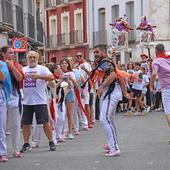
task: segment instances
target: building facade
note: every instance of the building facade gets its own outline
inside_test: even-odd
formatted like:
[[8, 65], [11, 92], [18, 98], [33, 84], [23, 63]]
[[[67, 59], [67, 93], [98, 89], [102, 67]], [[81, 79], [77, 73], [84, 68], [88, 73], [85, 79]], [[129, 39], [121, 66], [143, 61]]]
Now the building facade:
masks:
[[[147, 16], [148, 20], [154, 25], [156, 25], [155, 34], [155, 40], [154, 44], [161, 43], [165, 44], [167, 50], [170, 49], [170, 9], [170, 1], [166, 0], [161, 0], [157, 1], [153, 0], [106, 0], [108, 1], [102, 0], [88, 0], [88, 9], [87, 7], [88, 13], [88, 41], [90, 52], [90, 57], [93, 58], [92, 50], [95, 45], [103, 45], [108, 46], [112, 45], [112, 27], [108, 24], [114, 22], [116, 18], [125, 14], [127, 15], [128, 21], [130, 25], [134, 30], [129, 32], [128, 39], [128, 49], [118, 52], [118, 60], [122, 63], [127, 63], [132, 56], [133, 61], [138, 60], [141, 53], [148, 53], [148, 49], [139, 47], [139, 33], [136, 29], [139, 24], [140, 24], [142, 16]], [[154, 58], [154, 46], [150, 46], [150, 52], [152, 58]]]
[[[2, 37], [2, 41], [0, 41], [0, 46], [9, 45], [10, 45], [11, 39], [13, 38], [22, 37], [26, 37], [28, 41], [28, 49], [38, 50], [40, 54], [40, 61], [43, 61], [43, 51], [44, 33], [43, 29], [44, 15], [44, 0], [0, 0], [0, 37]], [[18, 53], [17, 55], [20, 62], [24, 61], [26, 57], [25, 53]]]
[[70, 56], [75, 57], [77, 51], [78, 52], [82, 52], [82, 54], [86, 57], [88, 57], [87, 31], [86, 4], [86, 0], [46, 0], [46, 51], [47, 57], [48, 55], [47, 61], [59, 62], [63, 57]]

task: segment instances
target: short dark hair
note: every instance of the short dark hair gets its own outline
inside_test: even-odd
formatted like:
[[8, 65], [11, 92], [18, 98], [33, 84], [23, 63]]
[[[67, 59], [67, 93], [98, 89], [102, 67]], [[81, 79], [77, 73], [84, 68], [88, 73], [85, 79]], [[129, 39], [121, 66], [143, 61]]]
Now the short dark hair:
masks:
[[135, 65], [140, 66], [141, 66], [141, 63], [139, 62], [135, 62]]
[[156, 52], [161, 52], [165, 51], [165, 48], [163, 44], [157, 44], [155, 48]]
[[1, 46], [0, 53], [0, 59], [3, 60], [3, 58], [2, 53], [6, 53], [8, 51], [9, 47], [7, 46], [3, 46], [2, 48]]

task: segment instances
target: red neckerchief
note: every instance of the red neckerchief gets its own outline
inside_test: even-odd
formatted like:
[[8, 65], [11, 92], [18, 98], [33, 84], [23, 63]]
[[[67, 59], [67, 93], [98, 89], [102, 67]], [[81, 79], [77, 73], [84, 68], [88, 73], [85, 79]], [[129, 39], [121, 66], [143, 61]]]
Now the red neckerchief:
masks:
[[168, 55], [164, 52], [161, 53], [157, 55], [159, 56], [156, 58], [159, 58], [170, 59], [170, 55]]
[[86, 61], [82, 60], [77, 63], [80, 65], [84, 63]]

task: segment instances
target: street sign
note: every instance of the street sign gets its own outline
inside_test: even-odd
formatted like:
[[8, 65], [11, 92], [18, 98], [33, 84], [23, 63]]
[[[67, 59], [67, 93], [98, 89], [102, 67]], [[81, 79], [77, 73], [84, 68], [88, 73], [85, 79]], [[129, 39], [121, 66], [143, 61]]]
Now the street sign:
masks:
[[12, 47], [16, 53], [17, 52], [22, 53], [27, 51], [27, 38], [12, 38]]

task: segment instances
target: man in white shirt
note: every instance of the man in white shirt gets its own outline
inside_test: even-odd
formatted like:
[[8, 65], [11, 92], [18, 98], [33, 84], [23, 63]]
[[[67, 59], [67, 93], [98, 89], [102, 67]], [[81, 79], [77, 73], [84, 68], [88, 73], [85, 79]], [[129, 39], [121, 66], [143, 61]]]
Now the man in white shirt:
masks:
[[54, 145], [54, 143], [52, 139], [52, 128], [49, 122], [49, 118], [47, 106], [47, 95], [45, 90], [46, 88], [46, 81], [52, 81], [54, 78], [52, 74], [47, 67], [42, 66], [37, 64], [39, 63], [38, 62], [39, 54], [34, 51], [30, 51], [27, 56], [28, 64], [28, 66], [24, 67], [23, 70], [25, 77], [23, 84], [23, 95], [24, 93], [23, 100], [23, 113], [22, 120], [23, 130], [24, 144], [22, 149], [21, 152], [26, 152], [30, 150], [31, 148], [29, 143], [30, 131], [31, 126], [33, 118], [33, 114], [35, 113], [37, 124], [43, 124], [44, 131], [49, 141], [49, 146], [51, 151], [55, 151], [56, 149]]
[[[82, 53], [81, 52], [77, 52], [76, 57], [77, 61], [79, 64], [79, 68], [81, 76], [85, 81], [88, 79], [89, 75], [92, 70], [91, 65], [87, 62], [85, 60]], [[85, 108], [88, 113], [88, 125], [90, 125], [91, 121], [90, 108], [89, 104], [90, 98], [89, 89], [88, 91], [89, 87], [87, 82], [85, 86], [82, 90], [83, 96], [83, 103], [85, 104]], [[84, 127], [84, 130], [88, 130], [88, 127]]]

